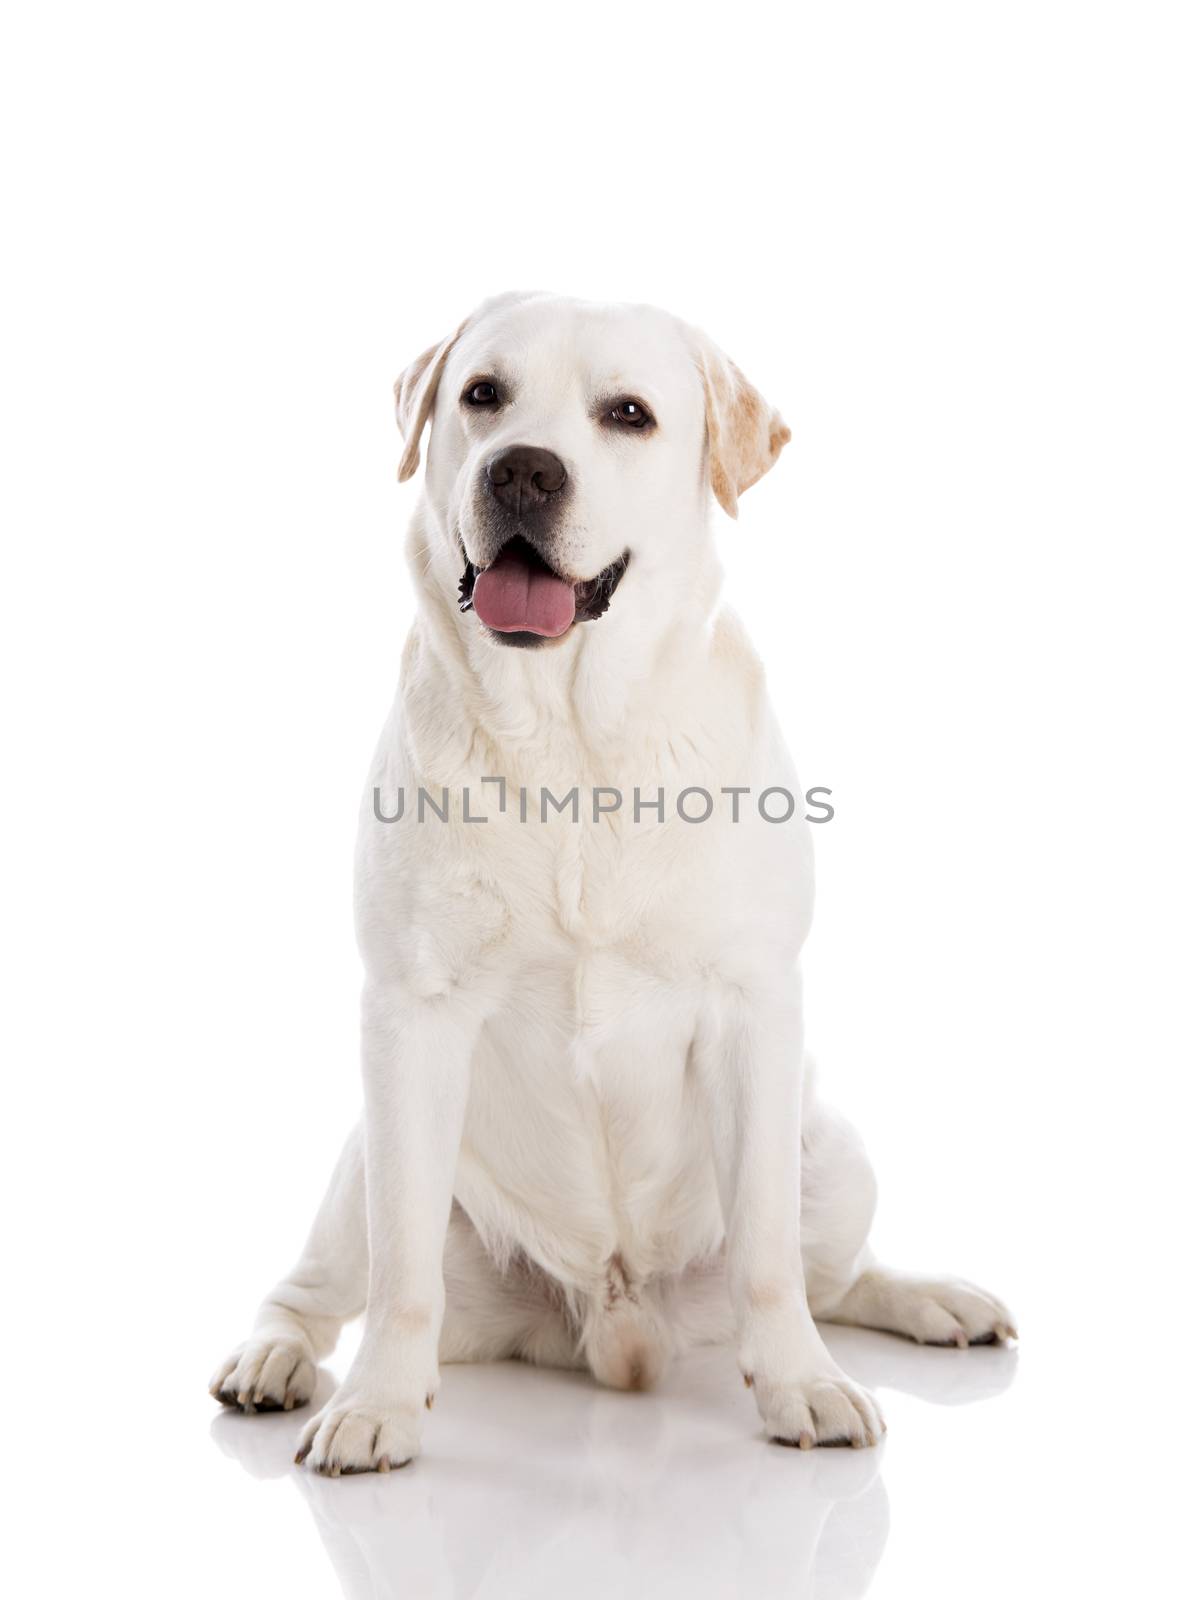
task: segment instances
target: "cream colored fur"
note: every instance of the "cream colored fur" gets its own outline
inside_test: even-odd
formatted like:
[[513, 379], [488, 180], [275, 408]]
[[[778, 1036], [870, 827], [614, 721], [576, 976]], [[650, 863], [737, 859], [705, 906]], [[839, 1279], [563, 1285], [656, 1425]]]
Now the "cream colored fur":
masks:
[[[719, 603], [720, 575], [709, 523], [713, 495], [726, 507], [772, 463], [789, 436], [778, 416], [706, 339], [661, 311], [516, 295], [489, 302], [411, 368], [397, 386], [406, 476], [417, 468], [422, 425], [430, 428], [425, 486], [408, 538], [419, 609], [363, 801], [355, 901], [365, 976], [362, 1010], [364, 1119], [350, 1136], [300, 1262], [264, 1301], [252, 1336], [217, 1369], [213, 1393], [248, 1409], [305, 1404], [341, 1325], [366, 1310], [363, 1341], [343, 1385], [303, 1431], [300, 1455], [326, 1473], [388, 1468], [413, 1458], [443, 1362], [507, 1357], [587, 1367], [608, 1385], [645, 1387], [690, 1343], [731, 1338], [769, 1436], [795, 1444], [876, 1442], [884, 1428], [875, 1400], [835, 1366], [815, 1322], [820, 1316], [952, 1344], [1012, 1335], [1002, 1304], [965, 1283], [908, 1279], [874, 1263], [867, 1246], [875, 1183], [856, 1134], [814, 1099], [804, 1053], [798, 958], [812, 912], [812, 851], [804, 822], [768, 823], [748, 800], [736, 825], [722, 807], [704, 824], [632, 816], [632, 791], [797, 787], [766, 694], [763, 669], [737, 619]], [[511, 442], [551, 449], [568, 465], [573, 494], [554, 538], [558, 570], [581, 582], [631, 554], [608, 613], [538, 650], [507, 649], [455, 601], [465, 556], [479, 552], [483, 463]], [[626, 393], [649, 405], [657, 425], [643, 438], [604, 425], [596, 404]], [[484, 416], [459, 403], [467, 382], [501, 371], [508, 403]], [[534, 820], [542, 787], [558, 796], [580, 785], [585, 814]], [[623, 809], [592, 822], [586, 797], [594, 784], [624, 792]], [[414, 817], [420, 787], [453, 800], [449, 822]], [[377, 820], [374, 790], [408, 796], [402, 822]], [[535, 798], [529, 822], [515, 816], [520, 785]]]

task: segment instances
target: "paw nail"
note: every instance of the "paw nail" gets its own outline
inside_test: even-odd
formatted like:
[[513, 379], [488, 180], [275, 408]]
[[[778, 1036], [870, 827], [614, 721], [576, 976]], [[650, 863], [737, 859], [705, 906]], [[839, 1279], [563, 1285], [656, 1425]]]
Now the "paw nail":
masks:
[[337, 1477], [341, 1475], [341, 1464], [336, 1462], [329, 1467], [329, 1475], [332, 1477]]
[[810, 1450], [814, 1448], [815, 1444], [815, 1440], [814, 1436], [808, 1433], [802, 1433], [799, 1438], [798, 1443], [800, 1450]]
[[752, 1374], [744, 1373], [743, 1376], [744, 1383], [747, 1388], [752, 1388], [754, 1383], [754, 1379]]
[[378, 1473], [388, 1473], [391, 1469], [391, 1464], [389, 1459], [385, 1457], [378, 1462], [377, 1469]]

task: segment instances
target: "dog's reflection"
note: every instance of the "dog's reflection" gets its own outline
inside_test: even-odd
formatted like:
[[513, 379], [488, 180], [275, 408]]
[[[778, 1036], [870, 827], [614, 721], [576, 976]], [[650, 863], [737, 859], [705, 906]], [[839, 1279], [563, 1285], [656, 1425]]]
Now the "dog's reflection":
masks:
[[[559, 1596], [792, 1596], [802, 1600], [852, 1600], [867, 1593], [888, 1537], [888, 1503], [880, 1472], [884, 1449], [800, 1452], [764, 1445], [732, 1374], [727, 1350], [697, 1351], [652, 1395], [628, 1395], [600, 1389], [585, 1375], [509, 1366], [447, 1368], [426, 1455], [403, 1472], [329, 1480], [293, 1465], [297, 1416], [217, 1415], [211, 1431], [221, 1449], [257, 1477], [289, 1477], [308, 1503], [346, 1600]], [[1015, 1350], [931, 1350], [855, 1329], [829, 1329], [829, 1348], [847, 1371], [867, 1384], [950, 1405], [985, 1399], [1009, 1386], [1015, 1371]], [[322, 1405], [334, 1386], [324, 1373], [313, 1404]]]

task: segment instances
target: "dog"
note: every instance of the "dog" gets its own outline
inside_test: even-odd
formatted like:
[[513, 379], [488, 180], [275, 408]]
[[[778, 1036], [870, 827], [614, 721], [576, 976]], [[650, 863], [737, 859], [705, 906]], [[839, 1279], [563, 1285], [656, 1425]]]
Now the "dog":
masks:
[[885, 1428], [876, 1399], [842, 1372], [823, 1343], [817, 1320], [881, 1329], [922, 1342], [963, 1346], [1015, 1338], [1013, 1320], [999, 1299], [960, 1280], [913, 1278], [876, 1262], [868, 1245], [876, 1183], [858, 1135], [816, 1096], [804, 1051], [798, 957], [812, 917], [812, 847], [804, 817], [787, 812], [795, 775], [768, 703], [762, 667], [739, 621], [721, 602], [710, 502], [736, 518], [740, 496], [773, 465], [791, 435], [779, 415], [707, 337], [660, 310], [516, 293], [488, 301], [409, 366], [396, 385], [402, 481], [414, 476], [428, 427], [426, 483], [407, 541], [418, 612], [363, 800], [354, 899], [365, 977], [361, 1020], [365, 1115], [347, 1141], [299, 1262], [262, 1302], [252, 1336], [220, 1365], [210, 1387], [219, 1401], [251, 1411], [304, 1406], [342, 1325], [366, 1310], [362, 1341], [343, 1384], [303, 1430], [296, 1460], [329, 1475], [391, 1469], [414, 1459], [443, 1363], [505, 1359], [584, 1368], [618, 1390], [651, 1387], [675, 1355], [698, 1342], [731, 1341], [769, 1439], [800, 1447], [876, 1444]]

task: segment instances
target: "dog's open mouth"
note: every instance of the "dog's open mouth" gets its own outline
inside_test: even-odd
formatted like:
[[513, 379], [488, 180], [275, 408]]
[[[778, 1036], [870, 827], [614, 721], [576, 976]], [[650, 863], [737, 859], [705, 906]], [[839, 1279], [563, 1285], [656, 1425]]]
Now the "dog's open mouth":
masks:
[[532, 635], [543, 638], [559, 638], [577, 621], [595, 620], [605, 612], [630, 559], [628, 552], [593, 578], [576, 584], [560, 576], [524, 538], [517, 536], [507, 541], [495, 559], [482, 570], [468, 560], [459, 587], [461, 611], [473, 608], [482, 622], [497, 633]]

